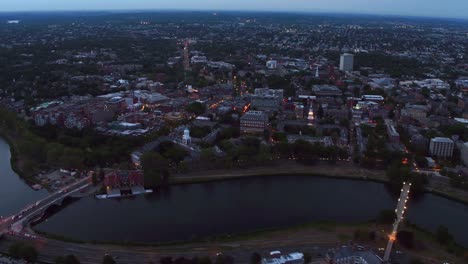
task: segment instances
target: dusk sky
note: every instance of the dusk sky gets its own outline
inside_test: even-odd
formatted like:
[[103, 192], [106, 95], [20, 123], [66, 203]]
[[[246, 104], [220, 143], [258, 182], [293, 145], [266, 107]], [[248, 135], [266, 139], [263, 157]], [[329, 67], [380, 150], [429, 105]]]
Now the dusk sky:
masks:
[[1, 0], [0, 11], [33, 11], [56, 10], [97, 10], [120, 9], [176, 9], [215, 10], [239, 10], [292, 11], [368, 13], [375, 14], [385, 14], [408, 15], [462, 18], [468, 18], [468, 0]]

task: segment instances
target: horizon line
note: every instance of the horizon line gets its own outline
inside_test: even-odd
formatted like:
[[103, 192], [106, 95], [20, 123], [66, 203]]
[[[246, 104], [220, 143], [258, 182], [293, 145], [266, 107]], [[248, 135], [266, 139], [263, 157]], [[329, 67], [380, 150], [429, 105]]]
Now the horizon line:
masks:
[[0, 14], [17, 13], [49, 13], [72, 12], [149, 12], [220, 12], [234, 12], [257, 13], [302, 14], [325, 14], [362, 15], [374, 16], [389, 17], [414, 18], [431, 18], [447, 20], [459, 20], [468, 21], [468, 17], [448, 16], [427, 15], [421, 14], [386, 13], [364, 12], [329, 10], [266, 10], [247, 9], [243, 10], [227, 9], [189, 9], [165, 8], [156, 9], [158, 8], [144, 9], [134, 9], [118, 8], [114, 9], [108, 8], [110, 9], [73, 9], [29, 10], [0, 10]]

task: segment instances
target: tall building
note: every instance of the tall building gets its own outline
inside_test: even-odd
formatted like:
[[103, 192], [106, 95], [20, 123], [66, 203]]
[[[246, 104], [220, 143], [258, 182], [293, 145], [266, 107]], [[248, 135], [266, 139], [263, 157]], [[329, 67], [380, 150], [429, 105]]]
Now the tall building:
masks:
[[240, 119], [240, 127], [241, 133], [262, 133], [264, 130], [269, 128], [268, 117], [268, 116], [265, 112], [261, 111], [253, 111], [251, 110], [244, 114]]
[[436, 137], [431, 139], [429, 148], [431, 156], [433, 156], [441, 158], [448, 158], [452, 157], [454, 148], [454, 143], [451, 139], [442, 137]]
[[353, 71], [354, 63], [354, 56], [353, 54], [345, 53], [340, 56], [340, 64], [339, 69], [342, 71]]

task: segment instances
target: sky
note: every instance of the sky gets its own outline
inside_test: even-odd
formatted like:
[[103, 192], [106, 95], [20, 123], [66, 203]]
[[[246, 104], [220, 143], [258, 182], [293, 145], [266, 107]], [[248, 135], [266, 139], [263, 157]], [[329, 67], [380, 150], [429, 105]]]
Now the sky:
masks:
[[156, 10], [167, 9], [196, 10], [231, 10], [294, 11], [359, 13], [393, 15], [406, 15], [460, 18], [468, 19], [468, 0], [0, 0], [0, 11], [47, 11], [70, 10], [95, 10], [152, 9]]

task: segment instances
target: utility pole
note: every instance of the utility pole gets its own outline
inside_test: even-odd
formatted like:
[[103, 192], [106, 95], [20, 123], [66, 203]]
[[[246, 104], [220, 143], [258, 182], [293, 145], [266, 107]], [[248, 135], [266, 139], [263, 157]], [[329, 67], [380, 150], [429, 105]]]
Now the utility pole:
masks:
[[411, 183], [409, 183], [403, 182], [403, 187], [402, 187], [400, 196], [398, 200], [397, 208], [395, 209], [396, 217], [393, 227], [392, 233], [389, 236], [389, 240], [387, 245], [382, 263], [389, 263], [389, 260], [393, 244], [396, 240], [397, 233], [398, 231], [398, 227], [402, 220], [403, 220], [407, 202], [411, 186]]

